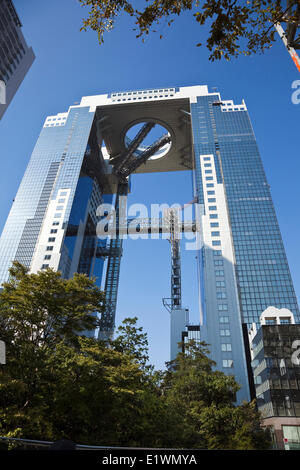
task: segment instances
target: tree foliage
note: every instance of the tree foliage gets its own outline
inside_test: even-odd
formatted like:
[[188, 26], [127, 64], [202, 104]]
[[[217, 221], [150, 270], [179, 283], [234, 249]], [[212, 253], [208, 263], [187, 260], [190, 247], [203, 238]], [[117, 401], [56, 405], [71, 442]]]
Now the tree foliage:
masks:
[[192, 340], [185, 348], [185, 353], [179, 353], [176, 360], [170, 364], [171, 368], [166, 374], [163, 385], [168, 406], [176, 413], [181, 424], [181, 433], [180, 440], [185, 446], [206, 449], [268, 449], [270, 444], [268, 433], [260, 427], [260, 416], [255, 407], [255, 402], [246, 403], [236, 406], [236, 394], [240, 387], [232, 376], [226, 375], [222, 372], [213, 369], [216, 364], [207, 356], [208, 352], [206, 343], [195, 344]]
[[[159, 25], [171, 25], [179, 15], [186, 13], [191, 15], [191, 19], [195, 20], [199, 26], [206, 26], [204, 35], [208, 35], [205, 41], [199, 42], [196, 46], [201, 46], [205, 42], [210, 54], [210, 60], [235, 57], [241, 54], [249, 55], [256, 52], [262, 52], [271, 46], [275, 39], [275, 30], [272, 25], [287, 16], [292, 20], [299, 19], [299, 0], [293, 0], [288, 10], [286, 0], [208, 0], [204, 1], [198, 0], [146, 0], [146, 2], [121, 0], [79, 0], [82, 6], [87, 6], [89, 10], [88, 16], [83, 21], [82, 31], [90, 28], [98, 33], [99, 43], [103, 42], [104, 33], [111, 30], [114, 26], [118, 16], [126, 14], [132, 17], [138, 38], [147, 36], [150, 32], [154, 32]], [[184, 30], [181, 36], [184, 37]]]
[[49, 269], [41, 271], [37, 274], [28, 274], [28, 270], [16, 261], [10, 270], [10, 280], [3, 284], [3, 290], [0, 295], [0, 305], [1, 315], [0, 332], [3, 336], [3, 340], [7, 342], [8, 347], [13, 344], [15, 349], [19, 341], [29, 341], [32, 346], [39, 348], [56, 344], [57, 340], [70, 340], [74, 338], [74, 332], [80, 332], [94, 329], [98, 324], [96, 312], [102, 312], [104, 307], [104, 295], [97, 287], [94, 282], [85, 275], [76, 273], [72, 279], [63, 279], [60, 273]]
[[260, 419], [252, 402], [235, 407], [234, 400], [238, 385], [233, 378], [213, 370], [214, 363], [208, 358], [206, 346], [191, 344], [185, 354], [179, 354], [176, 361], [170, 364], [166, 371], [156, 371], [149, 363], [148, 343], [147, 336], [137, 324], [137, 318], [126, 318], [118, 330], [114, 340], [101, 341], [85, 336], [85, 332], [98, 325], [93, 312], [103, 310], [103, 295], [92, 281], [83, 275], [76, 274], [73, 279], [65, 280], [51, 269], [30, 275], [23, 266], [16, 263], [11, 270], [10, 280], [0, 293], [0, 338], [5, 340], [7, 348], [7, 364], [0, 369], [0, 436], [52, 441], [68, 439], [81, 444], [112, 446], [229, 449], [254, 449], [267, 448], [270, 442], [260, 427]]

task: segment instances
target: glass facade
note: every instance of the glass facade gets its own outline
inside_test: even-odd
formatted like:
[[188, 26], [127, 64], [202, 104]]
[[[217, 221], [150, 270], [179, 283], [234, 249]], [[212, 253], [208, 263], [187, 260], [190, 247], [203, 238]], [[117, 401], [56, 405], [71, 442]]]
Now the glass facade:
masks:
[[186, 330], [182, 332], [182, 352], [186, 351], [184, 345], [190, 343], [188, 342], [193, 341], [195, 345], [199, 344], [201, 342], [200, 333], [200, 326], [198, 325], [187, 325]]
[[[220, 96], [214, 94], [197, 98], [197, 103], [191, 105], [193, 120], [194, 143], [196, 154], [213, 154], [216, 169], [217, 183], [224, 184], [234, 247], [235, 263], [242, 317], [242, 321], [250, 326], [254, 322], [259, 323], [259, 316], [269, 306], [287, 308], [293, 312], [296, 322], [300, 321], [298, 305], [280, 232], [268, 184], [247, 110], [240, 107], [232, 107], [228, 110], [220, 104]], [[202, 183], [201, 170], [196, 159], [196, 187], [199, 203], [204, 203], [204, 188]]]
[[299, 344], [300, 330], [300, 325], [296, 324], [281, 324], [279, 325], [262, 325], [255, 336], [252, 341], [252, 346], [253, 354], [252, 365], [258, 408], [261, 412], [263, 418], [276, 417], [300, 417], [300, 362], [295, 355], [294, 340]]
[[292, 425], [294, 426], [282, 426], [284, 439], [284, 444], [285, 450], [300, 450], [300, 426]]
[[65, 278], [71, 277], [76, 271], [96, 277], [99, 287], [102, 280], [104, 257], [98, 256], [97, 247], [104, 242], [97, 239], [96, 232], [98, 218], [96, 214], [97, 207], [104, 201], [110, 203], [112, 196], [103, 193], [102, 182], [100, 178], [100, 159], [99, 150], [93, 141], [92, 127], [94, 122], [94, 114], [89, 107], [70, 108], [69, 113], [47, 119], [35, 147], [12, 207], [0, 240], [0, 280], [1, 284], [8, 279], [8, 270], [14, 260], [18, 260], [33, 272], [50, 267], [60, 270]]
[[242, 337], [242, 323], [250, 327], [254, 321], [259, 325], [260, 314], [270, 306], [288, 309], [293, 312], [297, 324], [300, 320], [297, 302], [286, 256], [267, 180], [245, 103], [236, 106], [232, 101], [222, 101], [220, 94], [208, 94], [204, 96], [199, 96], [190, 104], [191, 111], [195, 160], [194, 179], [194, 191], [199, 203], [203, 206], [202, 229], [203, 244], [198, 257], [201, 276], [201, 307], [202, 315], [201, 338], [209, 344], [213, 358], [217, 364], [217, 368], [234, 375], [244, 390], [249, 388], [245, 363], [244, 347]]
[[32, 64], [34, 60], [34, 54], [31, 48], [28, 48], [21, 30], [22, 25], [11, 0], [0, 0], [0, 80], [6, 84], [6, 104], [0, 104], [0, 120], [3, 115], [7, 107]]

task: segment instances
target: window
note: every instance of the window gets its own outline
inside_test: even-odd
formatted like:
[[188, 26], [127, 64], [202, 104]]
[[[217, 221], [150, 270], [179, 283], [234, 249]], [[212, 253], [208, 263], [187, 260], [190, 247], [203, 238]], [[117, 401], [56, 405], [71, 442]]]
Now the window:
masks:
[[229, 359], [226, 359], [222, 361], [223, 368], [232, 368], [233, 366], [233, 360]]
[[222, 270], [216, 270], [215, 273], [216, 276], [220, 277], [224, 276], [224, 271]]
[[214, 250], [213, 253], [214, 256], [221, 256], [222, 255], [222, 251], [220, 250]]
[[216, 287], [227, 287], [225, 285], [225, 281], [216, 281]]
[[221, 329], [220, 332], [220, 336], [230, 336], [230, 330], [228, 329]]
[[212, 222], [214, 223], [210, 223], [210, 227], [212, 228], [219, 227], [219, 223], [217, 222]]
[[205, 162], [204, 167], [211, 167], [211, 163], [206, 163]]
[[207, 195], [215, 195], [215, 191], [213, 190], [209, 190], [208, 192], [207, 190]]
[[209, 169], [205, 169], [205, 174], [212, 174], [212, 170], [211, 169], [207, 170]]
[[53, 246], [47, 246], [46, 249], [46, 251], [53, 251]]
[[57, 233], [57, 229], [51, 229], [50, 233], [53, 234]]
[[212, 246], [220, 246], [221, 245], [221, 241], [219, 240], [213, 240], [212, 242]]
[[208, 198], [208, 202], [211, 203], [216, 202], [216, 198]]
[[231, 343], [222, 343], [221, 346], [221, 350], [224, 352], [232, 351], [232, 347]]
[[228, 311], [228, 305], [226, 304], [219, 304], [218, 306], [218, 310], [221, 311]]
[[[284, 438], [287, 439], [289, 443], [294, 443], [292, 444], [300, 443], [300, 426], [293, 425], [291, 426], [286, 426], [284, 425], [282, 426]], [[297, 448], [298, 447], [295, 447], [295, 451]]]
[[209, 217], [211, 219], [217, 219], [218, 218], [218, 214], [210, 214]]
[[60, 200], [59, 198], [58, 203], [65, 203], [66, 200], [63, 198], [61, 199]]
[[45, 269], [49, 267], [49, 264], [42, 264], [42, 265], [41, 269]]
[[49, 237], [48, 240], [48, 242], [55, 242], [55, 237]]
[[214, 265], [217, 266], [223, 266], [223, 260], [221, 259], [219, 260], [214, 260]]
[[55, 213], [54, 218], [60, 218], [62, 214], [60, 213]]
[[52, 226], [53, 225], [54, 226], [58, 226], [59, 224], [59, 222], [53, 222]]
[[64, 208], [64, 206], [57, 206], [56, 210], [63, 210]]
[[206, 178], [206, 181], [213, 181], [213, 177], [211, 176], [206, 176], [205, 180]]
[[288, 317], [280, 317], [280, 324], [291, 324], [291, 319]]
[[46, 260], [50, 260], [51, 259], [51, 255], [45, 255], [44, 259]]
[[214, 184], [212, 183], [207, 183], [206, 186], [208, 188], [213, 188], [214, 186]]
[[204, 159], [202, 160], [206, 161], [210, 161], [211, 159], [211, 157], [204, 157]]
[[67, 192], [62, 192], [61, 191], [60, 196], [66, 196], [67, 194]]
[[212, 237], [219, 236], [220, 236], [220, 232], [218, 231], [212, 231], [211, 234]]
[[266, 318], [265, 321], [266, 325], [275, 325], [276, 323], [276, 318]]
[[226, 299], [227, 297], [226, 292], [217, 292], [217, 299]]
[[217, 210], [217, 206], [209, 206], [209, 210], [212, 211]]

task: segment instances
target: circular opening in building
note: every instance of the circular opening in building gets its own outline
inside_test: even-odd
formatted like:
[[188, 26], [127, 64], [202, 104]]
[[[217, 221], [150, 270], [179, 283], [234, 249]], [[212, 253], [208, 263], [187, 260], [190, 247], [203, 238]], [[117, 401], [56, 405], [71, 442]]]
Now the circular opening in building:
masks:
[[144, 152], [149, 150], [152, 148], [154, 153], [148, 160], [153, 160], [161, 158], [166, 155], [169, 151], [172, 145], [171, 136], [170, 132], [162, 125], [152, 121], [147, 121], [136, 124], [129, 128], [125, 136], [125, 143], [126, 147], [130, 147], [134, 142], [136, 140], [140, 141], [135, 152], [138, 157]]

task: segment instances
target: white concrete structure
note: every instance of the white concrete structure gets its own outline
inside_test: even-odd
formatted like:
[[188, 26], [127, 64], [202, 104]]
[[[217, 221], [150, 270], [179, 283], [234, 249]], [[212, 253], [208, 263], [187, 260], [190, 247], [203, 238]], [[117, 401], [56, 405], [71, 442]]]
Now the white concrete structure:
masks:
[[[261, 315], [260, 318], [260, 326], [271, 324], [275, 324], [277, 325], [289, 323], [290, 324], [295, 324], [295, 319], [293, 314], [290, 310], [285, 308], [279, 309], [270, 305]], [[253, 339], [256, 335], [258, 330], [256, 323], [253, 323], [249, 331], [249, 340], [251, 345]]]
[[170, 357], [171, 361], [176, 359], [177, 354], [183, 349], [178, 345], [183, 342], [182, 334], [185, 330], [185, 329], [189, 322], [189, 313], [188, 309], [180, 308], [177, 309], [173, 308], [170, 313]]

